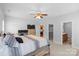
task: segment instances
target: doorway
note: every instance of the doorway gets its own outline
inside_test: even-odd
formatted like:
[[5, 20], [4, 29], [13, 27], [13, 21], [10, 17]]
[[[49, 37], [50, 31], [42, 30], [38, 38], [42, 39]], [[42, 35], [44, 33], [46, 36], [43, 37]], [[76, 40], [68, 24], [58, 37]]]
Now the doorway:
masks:
[[49, 24], [49, 40], [53, 42], [53, 24]]
[[63, 39], [63, 41], [62, 39], [63, 44], [67, 44], [71, 45], [72, 43], [72, 22], [64, 22], [63, 25], [63, 36], [62, 34]]

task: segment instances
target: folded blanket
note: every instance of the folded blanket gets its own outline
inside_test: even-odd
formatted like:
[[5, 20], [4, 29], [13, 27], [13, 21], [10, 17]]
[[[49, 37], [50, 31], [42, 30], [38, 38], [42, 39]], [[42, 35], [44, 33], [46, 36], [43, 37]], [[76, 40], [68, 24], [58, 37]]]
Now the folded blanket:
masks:
[[9, 51], [11, 51], [10, 54], [12, 56], [21, 56], [21, 55], [20, 51], [18, 47], [9, 47]]
[[18, 43], [13, 35], [6, 35], [6, 36], [3, 40], [6, 45], [8, 45], [10, 51], [12, 56], [20, 56], [21, 54], [19, 50], [19, 43]]

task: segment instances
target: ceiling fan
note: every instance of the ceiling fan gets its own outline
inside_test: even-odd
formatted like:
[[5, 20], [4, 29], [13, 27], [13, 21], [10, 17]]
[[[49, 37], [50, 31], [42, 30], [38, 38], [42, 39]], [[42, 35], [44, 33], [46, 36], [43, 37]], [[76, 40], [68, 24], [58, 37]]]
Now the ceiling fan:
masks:
[[38, 19], [42, 19], [43, 17], [48, 15], [46, 12], [42, 11], [35, 11], [32, 13], [30, 14], [34, 16], [34, 18]]

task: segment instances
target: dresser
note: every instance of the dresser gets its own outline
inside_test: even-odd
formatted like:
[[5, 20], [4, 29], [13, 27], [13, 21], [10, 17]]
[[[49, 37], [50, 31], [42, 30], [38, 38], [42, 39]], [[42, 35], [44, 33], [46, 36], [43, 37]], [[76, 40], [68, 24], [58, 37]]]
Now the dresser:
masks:
[[36, 34], [35, 25], [27, 25], [28, 35], [35, 35]]

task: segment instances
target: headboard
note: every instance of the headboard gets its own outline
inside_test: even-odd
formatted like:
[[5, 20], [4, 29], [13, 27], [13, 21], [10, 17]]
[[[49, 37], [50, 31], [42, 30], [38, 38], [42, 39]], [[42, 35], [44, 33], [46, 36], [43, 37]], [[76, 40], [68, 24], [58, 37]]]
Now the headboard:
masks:
[[18, 30], [18, 35], [23, 36], [28, 34], [28, 30]]

